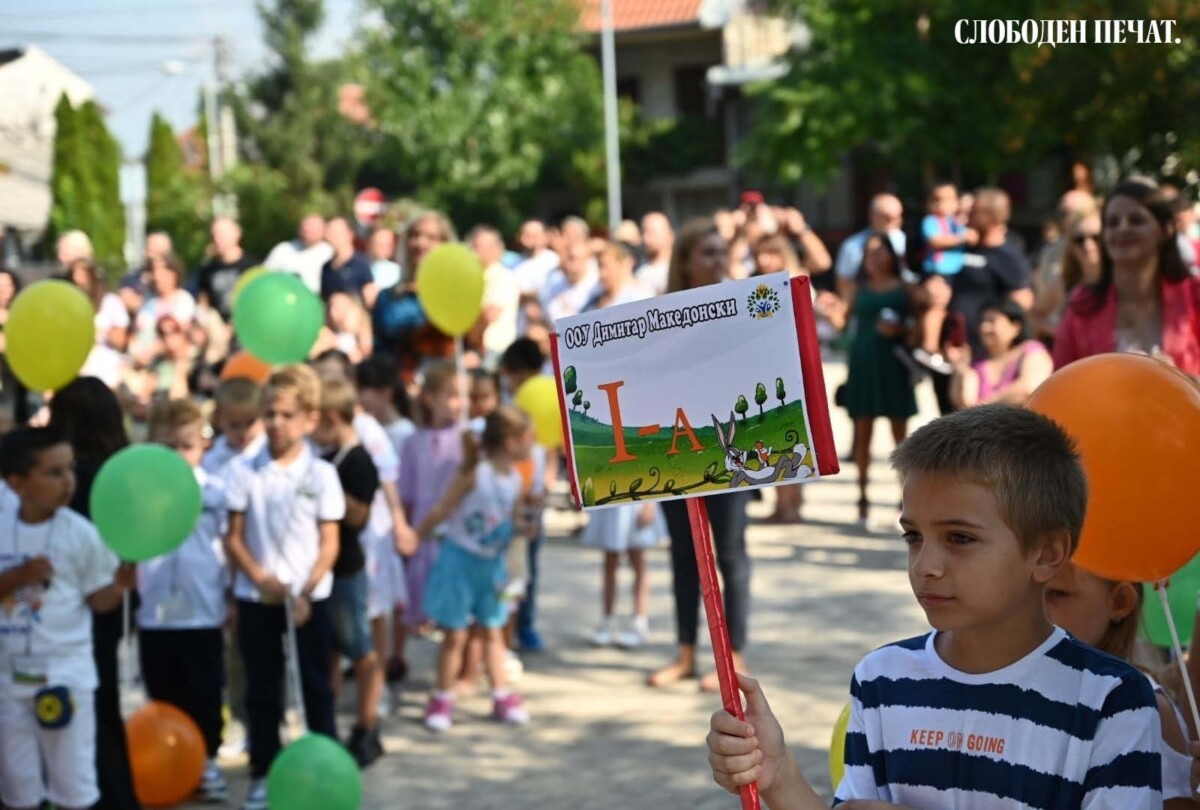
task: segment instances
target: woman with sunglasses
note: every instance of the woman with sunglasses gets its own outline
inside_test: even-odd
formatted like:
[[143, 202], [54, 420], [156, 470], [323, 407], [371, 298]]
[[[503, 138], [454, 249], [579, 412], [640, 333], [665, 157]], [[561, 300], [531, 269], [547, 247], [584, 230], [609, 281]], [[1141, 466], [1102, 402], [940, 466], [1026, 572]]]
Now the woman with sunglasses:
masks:
[[1147, 180], [1128, 180], [1118, 185], [1107, 197], [1102, 212], [1099, 277], [1095, 283], [1083, 283], [1073, 292], [1056, 335], [1053, 355], [1056, 368], [1095, 354], [1117, 351], [1133, 351], [1155, 356], [1194, 378], [1200, 377], [1200, 279], [1191, 276], [1181, 257], [1176, 238], [1174, 214], [1171, 204], [1156, 184]]
[[1039, 279], [1037, 287], [1037, 299], [1030, 314], [1036, 337], [1051, 345], [1061, 319], [1065, 305], [1074, 291], [1081, 285], [1091, 285], [1099, 282], [1101, 269], [1101, 212], [1098, 204], [1094, 202], [1069, 216], [1066, 220], [1063, 237], [1065, 247], [1058, 274]]

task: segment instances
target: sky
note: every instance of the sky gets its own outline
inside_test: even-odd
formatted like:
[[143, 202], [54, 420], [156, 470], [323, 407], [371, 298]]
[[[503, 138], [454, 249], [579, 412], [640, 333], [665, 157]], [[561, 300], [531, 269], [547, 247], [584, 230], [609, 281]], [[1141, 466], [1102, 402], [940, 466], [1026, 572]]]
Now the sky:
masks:
[[[98, 101], [108, 112], [108, 124], [122, 145], [126, 159], [136, 159], [145, 152], [152, 113], [157, 109], [179, 131], [195, 123], [202, 82], [212, 76], [213, 39], [220, 34], [228, 38], [233, 77], [260, 71], [266, 56], [254, 0], [0, 0], [0, 48], [36, 45], [89, 82], [96, 91]], [[353, 34], [359, 14], [358, 0], [325, 0], [325, 25], [313, 44], [316, 57], [337, 54]], [[169, 61], [181, 62], [182, 72], [171, 76], [162, 67]]]

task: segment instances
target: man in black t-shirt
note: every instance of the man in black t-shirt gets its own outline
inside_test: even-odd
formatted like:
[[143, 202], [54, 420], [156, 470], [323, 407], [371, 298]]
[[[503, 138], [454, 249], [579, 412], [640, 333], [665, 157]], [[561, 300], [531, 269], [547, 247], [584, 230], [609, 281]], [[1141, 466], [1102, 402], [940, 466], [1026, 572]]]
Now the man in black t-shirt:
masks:
[[[346, 510], [340, 525], [338, 555], [333, 566], [334, 579], [331, 600], [335, 647], [334, 673], [338, 671], [338, 653], [352, 660], [358, 693], [358, 719], [346, 746], [361, 767], [365, 767], [383, 754], [379, 733], [378, 708], [383, 688], [383, 671], [371, 637], [368, 618], [368, 585], [365, 553], [359, 536], [368, 521], [372, 502], [381, 485], [378, 471], [369, 454], [359, 443], [353, 424], [357, 402], [356, 391], [345, 379], [336, 378], [323, 380], [318, 427], [312, 436], [326, 451], [324, 457], [336, 467], [345, 496]], [[335, 691], [340, 679], [334, 676]]]
[[230, 217], [217, 217], [211, 225], [212, 254], [196, 269], [196, 291], [199, 301], [217, 310], [225, 321], [229, 323], [231, 316], [231, 294], [241, 274], [258, 264], [258, 260], [244, 252], [240, 244], [242, 233], [239, 225]]
[[[1009, 298], [1027, 310], [1033, 305], [1032, 270], [1024, 254], [1008, 240], [1008, 224], [1011, 209], [1008, 195], [1000, 189], [984, 188], [977, 191], [969, 225], [979, 233], [979, 242], [965, 252], [962, 270], [950, 278], [950, 294], [947, 323], [942, 341], [957, 337], [956, 322], [966, 328], [963, 336], [970, 347], [973, 361], [981, 359], [986, 355], [979, 337], [982, 311], [988, 303]], [[949, 397], [949, 376], [934, 375], [934, 385], [941, 412], [945, 414], [953, 410]]]

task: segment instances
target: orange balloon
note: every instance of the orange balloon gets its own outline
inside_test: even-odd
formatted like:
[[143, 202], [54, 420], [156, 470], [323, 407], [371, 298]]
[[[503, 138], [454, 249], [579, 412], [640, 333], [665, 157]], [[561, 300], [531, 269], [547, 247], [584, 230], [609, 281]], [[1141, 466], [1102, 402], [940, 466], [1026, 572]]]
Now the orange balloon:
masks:
[[200, 784], [206, 761], [206, 747], [200, 730], [189, 716], [171, 704], [152, 700], [125, 721], [130, 761], [136, 796], [142, 804], [152, 807], [169, 807], [180, 803], [195, 793]]
[[1089, 503], [1075, 563], [1095, 574], [1113, 580], [1156, 582], [1172, 575], [1200, 551], [1200, 480], [1200, 389], [1185, 375], [1149, 356], [1129, 354], [1104, 354], [1080, 360], [1056, 372], [1031, 395], [1028, 407], [1055, 420], [1076, 440], [1089, 483]]
[[268, 364], [248, 352], [243, 350], [236, 353], [227, 360], [220, 374], [220, 380], [226, 380], [240, 377], [246, 378], [260, 385], [265, 383], [271, 374], [272, 366]]

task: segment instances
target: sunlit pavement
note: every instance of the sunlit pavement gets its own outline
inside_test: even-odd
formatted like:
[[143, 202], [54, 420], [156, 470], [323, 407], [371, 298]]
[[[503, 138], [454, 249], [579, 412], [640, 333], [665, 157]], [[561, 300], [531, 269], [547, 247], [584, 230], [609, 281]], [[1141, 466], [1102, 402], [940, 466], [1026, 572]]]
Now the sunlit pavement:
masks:
[[[571, 512], [549, 513], [550, 538], [543, 551], [540, 629], [548, 646], [545, 653], [524, 655], [525, 673], [517, 685], [534, 719], [527, 728], [502, 727], [489, 719], [490, 701], [485, 695], [459, 700], [454, 729], [439, 737], [425, 730], [420, 721], [437, 651], [433, 641], [416, 641], [411, 647], [412, 672], [397, 710], [383, 724], [387, 755], [364, 772], [364, 807], [373, 810], [468, 810], [737, 808], [739, 801], [712, 784], [704, 747], [709, 717], [721, 702], [717, 696], [699, 693], [695, 679], [659, 690], [643, 686], [645, 675], [673, 655], [674, 635], [669, 563], [665, 548], [652, 555], [652, 641], [637, 652], [591, 648], [585, 640], [599, 617], [600, 552], [582, 548], [573, 533], [583, 518]], [[821, 792], [829, 792], [828, 751], [831, 728], [846, 699], [851, 669], [862, 655], [884, 642], [921, 633], [927, 628], [904, 575], [904, 550], [895, 527], [899, 490], [885, 463], [891, 440], [885, 421], [879, 421], [873, 447], [872, 518], [867, 530], [857, 527], [855, 471], [848, 463], [838, 477], [806, 486], [805, 524], [787, 528], [763, 524], [771, 501], [753, 503], [749, 541], [754, 568], [749, 665], [762, 682], [804, 772]], [[244, 760], [229, 764], [235, 807], [248, 787]], [[838, 448], [844, 456], [850, 447], [850, 425], [843, 410], [833, 410]], [[927, 383], [920, 388], [921, 424], [937, 412]], [[830, 361], [825, 368], [830, 391], [846, 376], [843, 364]], [[622, 570], [619, 611], [630, 612], [628, 571]], [[344, 696], [339, 721], [346, 732], [352, 722], [350, 695]]]

